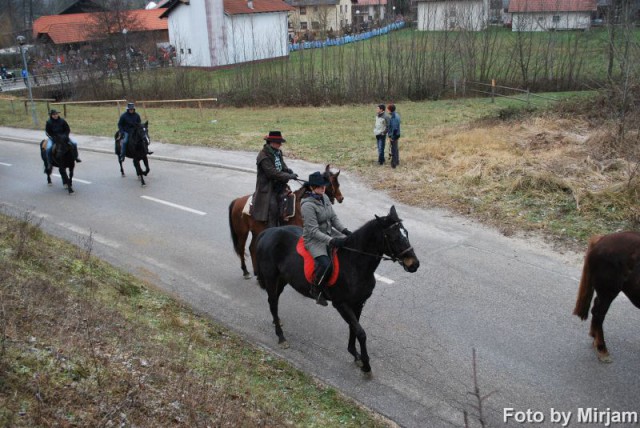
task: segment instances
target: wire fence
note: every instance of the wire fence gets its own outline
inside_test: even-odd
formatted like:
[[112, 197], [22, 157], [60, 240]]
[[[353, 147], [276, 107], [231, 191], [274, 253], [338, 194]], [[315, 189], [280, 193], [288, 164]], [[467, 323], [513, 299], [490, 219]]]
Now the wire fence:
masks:
[[[466, 96], [467, 92], [485, 95], [491, 98], [492, 102], [495, 102], [495, 97], [500, 97], [507, 98], [523, 102], [529, 106], [531, 102], [532, 98], [537, 98], [555, 102], [560, 100], [554, 98], [533, 93], [528, 89], [524, 89], [498, 85], [494, 79], [491, 83], [487, 83], [472, 81], [462, 81], [462, 96]], [[457, 90], [457, 86], [454, 82], [454, 93]]]

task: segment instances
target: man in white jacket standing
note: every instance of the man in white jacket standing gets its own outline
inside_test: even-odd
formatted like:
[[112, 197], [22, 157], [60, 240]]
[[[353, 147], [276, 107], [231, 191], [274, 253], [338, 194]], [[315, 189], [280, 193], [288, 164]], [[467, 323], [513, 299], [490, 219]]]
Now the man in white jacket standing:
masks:
[[383, 103], [377, 106], [374, 129], [373, 131], [376, 139], [378, 152], [378, 161], [379, 165], [383, 165], [385, 161], [385, 145], [387, 134], [389, 120], [389, 116], [386, 112], [386, 107]]

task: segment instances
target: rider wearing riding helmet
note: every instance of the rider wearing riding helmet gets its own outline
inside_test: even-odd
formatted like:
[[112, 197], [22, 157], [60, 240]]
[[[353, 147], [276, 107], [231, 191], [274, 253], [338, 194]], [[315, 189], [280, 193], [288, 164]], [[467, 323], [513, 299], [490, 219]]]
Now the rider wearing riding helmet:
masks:
[[[127, 104], [127, 111], [121, 115], [118, 124], [118, 129], [122, 137], [121, 143], [120, 160], [124, 161], [126, 154], [126, 149], [130, 134], [131, 134], [136, 127], [142, 123], [140, 115], [135, 110], [135, 105], [132, 101]], [[150, 156], [153, 152], [148, 151], [148, 146], [145, 148]]]
[[301, 202], [301, 211], [303, 218], [303, 235], [304, 245], [314, 258], [315, 263], [314, 274], [311, 292], [316, 299], [316, 303], [327, 307], [327, 302], [323, 295], [323, 287], [329, 277], [328, 269], [330, 264], [328, 253], [328, 246], [339, 248], [344, 246], [347, 237], [334, 237], [334, 229], [347, 236], [351, 235], [350, 231], [342, 225], [335, 212], [329, 198], [325, 193], [326, 187], [330, 183], [319, 171], [311, 174], [306, 185], [312, 190], [305, 193]]
[[52, 153], [54, 144], [53, 137], [58, 136], [66, 136], [73, 147], [73, 154], [76, 162], [82, 162], [78, 155], [78, 150], [77, 143], [73, 141], [69, 138], [70, 128], [66, 120], [62, 118], [57, 110], [51, 109], [49, 116], [50, 116], [46, 123], [45, 131], [48, 138], [46, 149], [47, 161], [50, 169], [52, 166]]

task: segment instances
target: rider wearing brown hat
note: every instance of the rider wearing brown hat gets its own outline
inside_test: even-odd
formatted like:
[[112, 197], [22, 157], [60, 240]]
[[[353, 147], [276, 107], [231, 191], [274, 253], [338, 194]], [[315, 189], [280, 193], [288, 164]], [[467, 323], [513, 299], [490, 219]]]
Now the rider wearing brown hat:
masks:
[[273, 227], [278, 225], [279, 219], [279, 212], [278, 195], [282, 193], [286, 188], [287, 182], [298, 177], [285, 163], [280, 148], [285, 141], [280, 131], [270, 131], [268, 135], [264, 137], [265, 143], [256, 160], [257, 168], [257, 176], [255, 192], [253, 197], [252, 216], [256, 221], [266, 222], [267, 227]]

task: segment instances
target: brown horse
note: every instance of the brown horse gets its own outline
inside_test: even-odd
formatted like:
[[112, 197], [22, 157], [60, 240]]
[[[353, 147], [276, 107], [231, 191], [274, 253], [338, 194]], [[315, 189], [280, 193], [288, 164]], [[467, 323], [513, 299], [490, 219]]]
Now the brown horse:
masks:
[[[242, 197], [234, 199], [229, 206], [229, 221], [231, 236], [235, 252], [239, 257], [241, 261], [241, 268], [245, 279], [250, 279], [251, 275], [246, 267], [245, 258], [245, 249], [249, 234], [252, 234], [251, 241], [249, 247], [253, 270], [255, 275], [256, 269], [255, 252], [256, 240], [258, 235], [267, 228], [265, 222], [254, 221], [252, 217], [242, 212], [248, 200], [253, 195], [247, 195]], [[338, 178], [340, 171], [334, 172], [331, 171], [330, 165], [326, 165], [325, 171], [323, 175], [330, 181], [330, 185], [327, 186], [326, 193], [333, 205], [337, 199], [338, 203], [342, 203], [344, 198], [340, 190], [340, 186]], [[296, 199], [294, 216], [290, 218], [287, 224], [302, 226], [303, 223], [300, 211], [300, 200], [306, 190], [304, 186], [294, 192]]]
[[575, 307], [573, 314], [578, 316], [583, 320], [587, 319], [590, 304], [595, 290], [596, 296], [591, 312], [593, 316], [590, 329], [590, 335], [594, 338], [593, 344], [599, 360], [606, 363], [612, 361], [605, 343], [603, 329], [603, 323], [607, 312], [612, 302], [620, 292], [624, 293], [636, 307], [640, 308], [640, 233], [634, 232], [621, 232], [600, 236], [595, 236], [590, 239], [585, 259]]

